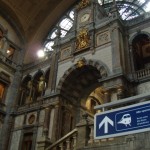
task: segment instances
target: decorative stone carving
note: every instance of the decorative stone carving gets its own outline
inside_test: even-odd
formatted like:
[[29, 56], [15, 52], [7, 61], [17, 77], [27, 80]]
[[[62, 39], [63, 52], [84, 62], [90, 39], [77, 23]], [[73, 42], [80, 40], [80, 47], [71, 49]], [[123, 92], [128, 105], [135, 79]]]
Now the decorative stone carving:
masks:
[[38, 92], [43, 92], [43, 90], [45, 90], [46, 85], [45, 84], [45, 80], [44, 76], [41, 76], [38, 84]]
[[121, 86], [120, 85], [117, 89], [117, 97], [118, 101], [119, 99], [123, 99], [124, 97], [124, 88]]
[[29, 104], [33, 102], [32, 97], [33, 84], [32, 81], [28, 81], [27, 86], [27, 95], [26, 102], [24, 103]]
[[77, 63], [77, 67], [80, 68], [84, 66], [86, 61], [85, 58], [82, 58], [78, 60]]
[[37, 115], [37, 113], [35, 112], [31, 113], [30, 112], [27, 116], [26, 123], [27, 125], [31, 125], [35, 123], [36, 123]]
[[102, 66], [100, 68], [100, 73], [102, 78], [103, 78], [107, 77], [107, 73], [106, 69]]
[[86, 7], [90, 4], [90, 0], [81, 0], [81, 2], [77, 5], [77, 9], [78, 11]]
[[98, 33], [96, 37], [96, 45], [99, 46], [103, 45], [109, 42], [110, 42], [111, 38], [110, 40], [110, 33], [107, 31], [106, 31], [102, 33]]
[[70, 58], [71, 52], [71, 47], [66, 47], [68, 48], [65, 48], [61, 50], [61, 54], [60, 59], [63, 60], [68, 58], [69, 56]]
[[89, 47], [90, 41], [90, 37], [87, 29], [85, 28], [84, 28], [80, 30], [78, 36], [77, 35], [76, 46], [76, 50], [79, 50], [84, 49], [88, 47]]
[[34, 114], [33, 114], [29, 116], [28, 121], [29, 124], [33, 124], [34, 123], [36, 118]]

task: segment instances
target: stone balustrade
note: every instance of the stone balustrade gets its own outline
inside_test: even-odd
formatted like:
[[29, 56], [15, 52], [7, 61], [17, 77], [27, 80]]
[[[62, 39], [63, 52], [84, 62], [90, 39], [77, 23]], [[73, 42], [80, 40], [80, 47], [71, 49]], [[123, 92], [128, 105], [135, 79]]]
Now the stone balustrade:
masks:
[[44, 150], [58, 150], [56, 149], [63, 150], [76, 150], [76, 146], [77, 140], [76, 142], [77, 136], [77, 129], [75, 129], [73, 130], [63, 137], [51, 145]]
[[17, 64], [13, 62], [13, 61], [1, 54], [0, 55], [0, 61], [1, 61], [14, 68], [16, 68]]
[[135, 72], [135, 75], [136, 79], [141, 80], [139, 79], [143, 79], [149, 76], [150, 76], [150, 68], [146, 68], [148, 69], [143, 69]]

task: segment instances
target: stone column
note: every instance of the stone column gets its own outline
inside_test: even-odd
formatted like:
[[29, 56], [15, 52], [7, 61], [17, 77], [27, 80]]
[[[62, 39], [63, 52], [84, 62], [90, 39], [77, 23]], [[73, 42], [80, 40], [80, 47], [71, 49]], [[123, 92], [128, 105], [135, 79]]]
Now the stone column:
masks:
[[86, 146], [87, 146], [89, 138], [89, 131], [90, 129], [88, 127], [88, 122], [87, 117], [88, 117], [86, 113], [84, 116], [83, 114], [83, 118], [76, 126], [78, 131], [77, 140], [77, 147], [75, 148], [80, 149], [81, 149], [85, 147]]
[[118, 87], [117, 90], [117, 97], [118, 101], [119, 99], [123, 99], [124, 97], [124, 91], [123, 87]]
[[123, 61], [121, 57], [122, 56], [121, 51], [121, 46], [120, 42], [121, 44], [120, 35], [121, 37], [120, 32], [120, 28], [117, 22], [114, 22], [111, 26], [110, 30], [111, 34], [110, 32], [112, 43], [112, 56], [113, 72], [116, 73], [122, 73], [122, 68], [123, 70], [122, 65], [122, 61]]
[[11, 114], [14, 110], [15, 112], [15, 107], [18, 102], [17, 103], [17, 98], [20, 84], [22, 76], [21, 70], [21, 66], [17, 66], [17, 69], [14, 75], [14, 79], [12, 81], [11, 85], [10, 85], [7, 93], [6, 100], [5, 100], [7, 103], [6, 110], [6, 114], [3, 127], [1, 136], [0, 137], [0, 150], [7, 150], [7, 149], [9, 145], [10, 136], [11, 128], [12, 128], [14, 119], [12, 115]]
[[108, 90], [104, 92], [104, 103], [109, 103], [111, 101], [110, 98], [110, 94]]
[[46, 138], [47, 137], [48, 138], [49, 125], [50, 121], [50, 117], [52, 106], [48, 106], [50, 107], [45, 108], [45, 117], [43, 127], [43, 132]]
[[48, 86], [47, 90], [45, 91], [45, 95], [48, 95], [50, 93], [54, 93], [56, 85], [57, 73], [58, 68], [58, 64], [59, 54], [58, 56], [60, 49], [60, 40], [61, 32], [59, 29], [56, 34], [57, 35], [55, 39], [54, 52], [51, 58], [51, 64], [49, 77]]
[[61, 106], [59, 101], [55, 106], [54, 117], [53, 126], [52, 135], [52, 139], [51, 139], [53, 143], [54, 141], [55, 143], [56, 139], [57, 141], [60, 136], [60, 126], [61, 122], [59, 121], [61, 121], [60, 116], [60, 110]]

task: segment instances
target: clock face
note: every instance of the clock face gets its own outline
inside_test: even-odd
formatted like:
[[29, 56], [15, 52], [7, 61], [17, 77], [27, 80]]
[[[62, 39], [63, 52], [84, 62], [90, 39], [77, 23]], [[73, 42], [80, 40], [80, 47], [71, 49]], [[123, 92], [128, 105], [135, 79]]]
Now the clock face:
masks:
[[88, 21], [89, 17], [90, 19], [90, 14], [88, 13], [86, 13], [82, 15], [80, 19], [81, 24], [82, 23]]

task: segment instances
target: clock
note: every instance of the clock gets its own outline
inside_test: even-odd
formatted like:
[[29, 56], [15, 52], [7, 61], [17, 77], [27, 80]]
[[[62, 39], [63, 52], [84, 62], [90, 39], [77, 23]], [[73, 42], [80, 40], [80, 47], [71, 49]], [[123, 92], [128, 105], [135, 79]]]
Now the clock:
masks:
[[90, 17], [90, 14], [88, 13], [86, 13], [82, 15], [80, 19], [81, 24], [82, 23], [88, 21]]

